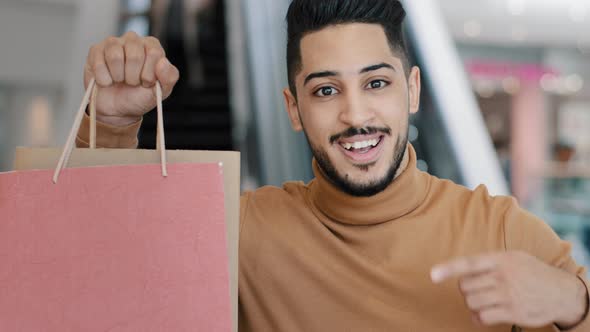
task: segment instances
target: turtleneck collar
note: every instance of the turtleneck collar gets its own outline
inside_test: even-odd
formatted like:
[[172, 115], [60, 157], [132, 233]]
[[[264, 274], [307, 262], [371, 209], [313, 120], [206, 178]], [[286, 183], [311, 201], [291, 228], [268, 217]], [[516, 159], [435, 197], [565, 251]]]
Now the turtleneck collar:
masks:
[[383, 191], [371, 197], [356, 197], [343, 192], [331, 183], [325, 176], [314, 159], [312, 165], [315, 178], [309, 185], [312, 204], [324, 215], [333, 221], [354, 225], [372, 225], [394, 220], [411, 212], [423, 202], [428, 191], [429, 183], [429, 177], [417, 169], [416, 153], [411, 144], [408, 144], [407, 154], [409, 158], [405, 170], [395, 178], [393, 182]]

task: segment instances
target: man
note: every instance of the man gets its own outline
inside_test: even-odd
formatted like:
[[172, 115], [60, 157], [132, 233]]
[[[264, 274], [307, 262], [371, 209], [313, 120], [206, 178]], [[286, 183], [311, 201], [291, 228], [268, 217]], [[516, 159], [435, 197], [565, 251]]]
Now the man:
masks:
[[[409, 114], [419, 111], [420, 68], [410, 68], [401, 28], [405, 13], [397, 0], [293, 0], [287, 15], [289, 87], [283, 91], [287, 109], [294, 131], [304, 131], [314, 154], [313, 168], [316, 178], [309, 183], [286, 183], [282, 188], [266, 187], [243, 195], [241, 202], [239, 284], [241, 331], [504, 331], [538, 327], [542, 331], [566, 330], [588, 331], [588, 294], [583, 271], [569, 256], [570, 248], [543, 222], [520, 208], [512, 197], [491, 197], [482, 185], [473, 191], [417, 170], [416, 155], [407, 138]], [[100, 87], [98, 95], [99, 144], [105, 147], [134, 147], [142, 115], [155, 106], [152, 86], [158, 79], [168, 97], [180, 73], [167, 61], [157, 40], [128, 33], [120, 38], [110, 38], [90, 49], [84, 81], [95, 77]], [[78, 136], [78, 146], [85, 146], [87, 131], [84, 126]]]

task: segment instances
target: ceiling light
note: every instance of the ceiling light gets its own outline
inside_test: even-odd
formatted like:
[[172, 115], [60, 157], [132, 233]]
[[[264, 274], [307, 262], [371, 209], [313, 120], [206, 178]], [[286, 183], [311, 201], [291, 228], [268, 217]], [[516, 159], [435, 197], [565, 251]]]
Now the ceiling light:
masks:
[[495, 92], [495, 86], [493, 82], [486, 80], [478, 80], [474, 82], [474, 88], [476, 92], [480, 97], [485, 98], [490, 98], [494, 96]]
[[572, 74], [574, 75], [570, 75], [565, 78], [565, 86], [568, 91], [572, 93], [576, 93], [582, 90], [582, 89], [584, 85], [584, 81], [583, 79], [580, 75], [576, 74]]
[[478, 37], [481, 33], [481, 25], [478, 21], [472, 20], [465, 22], [464, 27], [464, 33], [469, 37], [473, 37], [471, 38]]
[[428, 172], [429, 166], [426, 161], [419, 159], [421, 160], [417, 160], [417, 164], [416, 165], [418, 169], [424, 172]]
[[509, 13], [515, 16], [522, 15], [524, 12], [526, 8], [526, 0], [507, 0], [507, 5]]
[[408, 134], [408, 138], [410, 142], [413, 142], [417, 140], [419, 136], [419, 131], [416, 126], [410, 124]]
[[551, 73], [546, 73], [541, 77], [540, 82], [541, 87], [544, 91], [549, 92], [555, 92], [557, 89], [559, 84], [559, 80], [557, 76]]

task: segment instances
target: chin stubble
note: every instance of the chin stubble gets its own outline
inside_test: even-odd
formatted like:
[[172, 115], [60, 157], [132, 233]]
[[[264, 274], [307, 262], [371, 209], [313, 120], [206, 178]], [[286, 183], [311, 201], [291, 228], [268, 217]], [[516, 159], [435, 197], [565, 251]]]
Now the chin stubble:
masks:
[[[343, 176], [339, 175], [334, 166], [331, 162], [327, 154], [324, 150], [314, 147], [306, 136], [314, 157], [317, 161], [318, 165], [328, 180], [345, 193], [357, 197], [368, 197], [373, 196], [383, 191], [394, 181], [405, 155], [408, 138], [407, 134], [409, 130], [406, 130], [406, 134], [399, 136], [394, 147], [394, 153], [391, 165], [386, 174], [381, 179], [365, 184], [360, 184], [352, 182], [347, 175]], [[361, 170], [367, 172], [375, 163], [364, 165], [354, 165]]]

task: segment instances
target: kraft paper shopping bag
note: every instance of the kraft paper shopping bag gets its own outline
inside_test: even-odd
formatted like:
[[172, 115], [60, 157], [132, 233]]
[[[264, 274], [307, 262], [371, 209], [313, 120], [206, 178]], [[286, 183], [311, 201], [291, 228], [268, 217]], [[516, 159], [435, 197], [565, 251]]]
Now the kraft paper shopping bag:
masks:
[[[173, 167], [173, 163], [220, 163], [223, 168], [223, 186], [225, 193], [224, 201], [226, 240], [228, 258], [224, 261], [229, 268], [229, 282], [232, 330], [237, 332], [237, 279], [239, 198], [239, 153], [235, 152], [201, 151], [165, 151], [166, 159], [162, 158], [164, 149], [159, 152], [150, 150], [94, 149], [75, 149], [70, 145], [73, 139], [73, 135], [79, 124], [81, 117], [77, 117], [76, 123], [73, 127], [65, 149], [69, 167], [78, 167], [102, 165], [120, 165], [153, 164], [160, 162], [163, 166], [168, 159], [168, 168]], [[20, 170], [47, 169], [55, 167], [59, 160], [60, 150], [54, 149], [18, 148], [16, 156], [15, 169]], [[159, 128], [163, 131], [161, 112], [161, 93], [158, 97]], [[91, 88], [90, 86], [77, 116], [83, 115], [83, 110], [86, 106]], [[159, 138], [163, 141], [163, 132]], [[74, 150], [70, 154], [67, 150]], [[63, 164], [59, 168], [63, 168]]]

